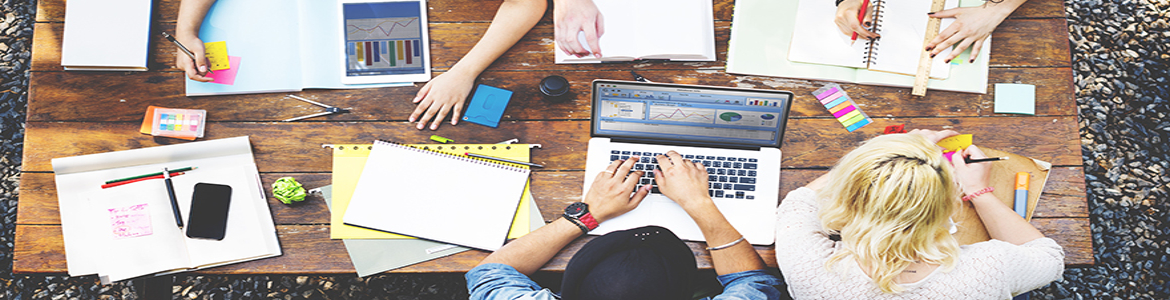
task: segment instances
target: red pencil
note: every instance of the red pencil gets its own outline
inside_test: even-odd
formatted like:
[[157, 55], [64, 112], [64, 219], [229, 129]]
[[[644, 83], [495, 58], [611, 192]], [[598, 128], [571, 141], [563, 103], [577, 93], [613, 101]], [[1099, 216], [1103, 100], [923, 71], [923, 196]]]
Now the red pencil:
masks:
[[[860, 24], [861, 23], [864, 22], [864, 18], [866, 14], [866, 12], [870, 2], [870, 0], [863, 0], [863, 4], [859, 10], [858, 16], [858, 20]], [[852, 40], [851, 45], [853, 45], [856, 41], [858, 37], [858, 33], [855, 31], [852, 35]]]
[[[138, 178], [130, 180], [116, 182], [102, 185], [101, 188], [104, 189], [108, 188], [122, 185], [130, 183], [136, 182], [153, 179], [163, 179], [164, 175], [160, 174], [160, 175]], [[184, 172], [172, 172], [171, 175], [172, 177], [177, 176], [184, 174]]]

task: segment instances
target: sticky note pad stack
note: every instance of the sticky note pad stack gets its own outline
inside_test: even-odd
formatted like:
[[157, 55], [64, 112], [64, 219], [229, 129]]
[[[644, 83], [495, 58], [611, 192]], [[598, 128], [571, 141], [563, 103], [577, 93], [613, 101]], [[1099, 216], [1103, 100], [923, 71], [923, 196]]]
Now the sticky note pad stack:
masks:
[[231, 66], [227, 52], [226, 41], [214, 42], [204, 43], [205, 52], [205, 56], [208, 60], [210, 64], [210, 70], [215, 71], [230, 69]]
[[157, 136], [163, 136], [189, 139], [203, 137], [205, 122], [206, 110], [179, 109], [155, 108], [153, 113], [152, 120], [151, 134]]
[[857, 107], [853, 100], [849, 98], [844, 90], [838, 84], [828, 84], [812, 93], [823, 106], [850, 132], [852, 132], [866, 125], [873, 123], [871, 119]]

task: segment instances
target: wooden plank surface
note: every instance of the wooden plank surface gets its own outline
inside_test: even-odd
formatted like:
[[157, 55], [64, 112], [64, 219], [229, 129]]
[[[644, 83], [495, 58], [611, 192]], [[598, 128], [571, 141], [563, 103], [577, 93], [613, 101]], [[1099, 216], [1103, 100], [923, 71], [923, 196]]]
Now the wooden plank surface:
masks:
[[[489, 130], [474, 124], [446, 125], [437, 132], [415, 130], [405, 121], [415, 106], [409, 102], [422, 84], [413, 87], [352, 90], [310, 90], [296, 94], [341, 107], [353, 107], [355, 112], [293, 124], [274, 122], [285, 118], [317, 112], [319, 108], [287, 99], [281, 94], [186, 97], [183, 93], [184, 76], [172, 67], [174, 48], [153, 38], [149, 72], [63, 72], [59, 64], [65, 0], [38, 0], [26, 138], [18, 215], [14, 269], [18, 273], [64, 273], [66, 269], [50, 162], [52, 158], [181, 143], [176, 139], [156, 138], [135, 133], [147, 105], [209, 110], [208, 140], [249, 134], [265, 185], [282, 176], [294, 176], [308, 187], [330, 184], [330, 152], [319, 147], [326, 143], [367, 143], [376, 138], [417, 143], [436, 133], [463, 143], [491, 143], [518, 137], [524, 142], [541, 143], [545, 148], [533, 151], [532, 160], [548, 167], [533, 173], [533, 191], [545, 222], [555, 219], [564, 205], [580, 200], [585, 153], [590, 115], [589, 81], [600, 78], [629, 80], [631, 68], [654, 81], [789, 90], [797, 94], [785, 140], [781, 196], [825, 172], [836, 159], [887, 125], [904, 124], [909, 128], [946, 128], [976, 134], [976, 144], [1042, 159], [1056, 164], [1031, 223], [1066, 248], [1066, 265], [1094, 265], [1086, 201], [1074, 92], [1063, 1], [1028, 1], [993, 33], [990, 84], [1010, 82], [1037, 85], [1036, 117], [993, 114], [994, 88], [986, 95], [932, 91], [927, 98], [908, 97], [908, 89], [844, 84], [876, 123], [854, 133], [846, 133], [809, 94], [822, 82], [767, 77], [730, 75], [723, 72], [734, 0], [714, 0], [717, 62], [651, 62], [593, 65], [553, 65], [551, 8], [538, 25], [476, 80], [516, 92], [499, 129]], [[319, 200], [287, 207], [268, 196], [285, 256], [239, 264], [199, 272], [219, 274], [342, 274], [354, 272], [340, 242], [328, 239], [328, 212]], [[455, 64], [487, 28], [501, 0], [433, 0], [428, 3], [433, 66], [437, 76]], [[481, 251], [473, 251], [401, 269], [394, 272], [464, 272], [488, 254]], [[534, 85], [547, 75], [562, 75], [570, 80], [576, 99], [551, 104], [540, 99]], [[153, 29], [172, 32], [179, 0], [155, 1]], [[571, 254], [590, 238], [578, 239], [545, 266], [545, 270], [562, 270]], [[711, 267], [702, 243], [689, 243], [703, 267]], [[774, 253], [767, 247], [756, 247], [770, 266], [775, 266]]]

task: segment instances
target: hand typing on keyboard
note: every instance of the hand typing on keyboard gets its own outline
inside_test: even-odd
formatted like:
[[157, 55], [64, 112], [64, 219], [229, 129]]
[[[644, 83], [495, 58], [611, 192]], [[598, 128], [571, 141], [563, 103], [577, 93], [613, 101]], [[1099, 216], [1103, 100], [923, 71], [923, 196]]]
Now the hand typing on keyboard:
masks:
[[649, 186], [635, 190], [638, 180], [646, 172], [642, 171], [630, 172], [640, 157], [635, 156], [624, 160], [614, 160], [603, 172], [599, 172], [582, 202], [587, 203], [594, 218], [600, 223], [612, 218], [619, 216], [636, 208], [649, 192]]
[[662, 194], [676, 202], [686, 210], [696, 206], [711, 202], [711, 198], [708, 194], [708, 174], [703, 165], [684, 158], [675, 151], [670, 151], [663, 155], [657, 156], [659, 169], [654, 169], [655, 179]]

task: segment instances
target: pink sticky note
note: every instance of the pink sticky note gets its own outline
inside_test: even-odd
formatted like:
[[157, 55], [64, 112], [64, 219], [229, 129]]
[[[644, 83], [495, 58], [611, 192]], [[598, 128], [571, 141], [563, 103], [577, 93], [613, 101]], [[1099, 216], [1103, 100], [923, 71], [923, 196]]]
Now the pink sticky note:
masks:
[[954, 161], [953, 160], [953, 156], [958, 152], [954, 151], [949, 151], [951, 152], [944, 152], [943, 154], [946, 159], [950, 162]]
[[212, 83], [215, 83], [229, 85], [233, 85], [237, 74], [237, 72], [240, 67], [240, 63], [241, 57], [233, 56], [229, 56], [230, 68], [225, 70], [214, 71], [214, 73], [210, 73], [206, 76], [213, 79]]
[[149, 211], [148, 204], [144, 204], [133, 205], [125, 207], [110, 208], [108, 210], [110, 214], [111, 229], [115, 238], [119, 239], [150, 235], [153, 233]]

